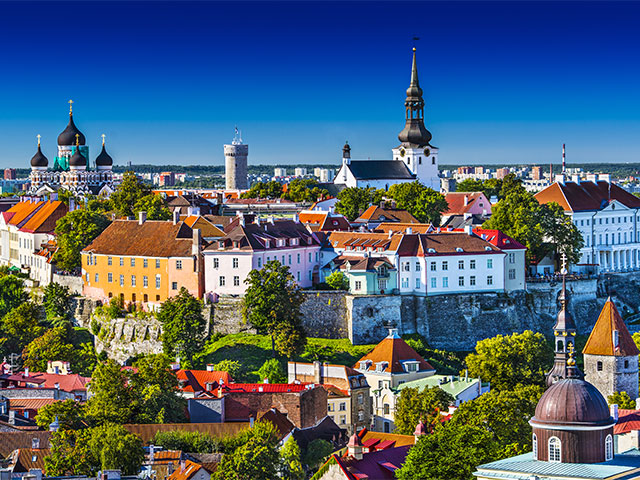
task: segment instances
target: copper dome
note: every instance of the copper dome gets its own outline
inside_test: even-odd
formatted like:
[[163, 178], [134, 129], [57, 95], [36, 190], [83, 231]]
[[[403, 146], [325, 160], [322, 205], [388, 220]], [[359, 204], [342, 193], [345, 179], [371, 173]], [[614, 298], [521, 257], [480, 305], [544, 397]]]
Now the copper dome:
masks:
[[583, 380], [575, 378], [568, 378], [557, 382], [547, 389], [536, 406], [535, 415], [531, 420], [531, 424], [541, 424], [549, 426], [556, 426], [561, 430], [563, 425], [572, 426], [582, 425], [587, 426], [600, 426], [611, 425], [615, 423], [611, 417], [607, 402], [595, 386]]

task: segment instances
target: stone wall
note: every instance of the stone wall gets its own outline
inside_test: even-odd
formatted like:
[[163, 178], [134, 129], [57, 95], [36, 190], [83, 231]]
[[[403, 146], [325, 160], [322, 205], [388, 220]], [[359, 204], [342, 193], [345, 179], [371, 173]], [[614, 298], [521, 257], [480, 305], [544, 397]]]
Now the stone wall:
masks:
[[83, 293], [83, 281], [81, 276], [65, 275], [54, 273], [52, 276], [52, 281], [61, 285], [69, 287], [70, 293], [80, 295]]
[[[162, 332], [160, 322], [150, 314], [137, 318], [131, 315], [124, 318], [120, 318], [112, 320], [103, 316], [92, 319], [92, 330], [95, 336], [95, 346], [98, 353], [106, 350], [110, 358], [124, 364], [128, 359], [140, 354], [151, 354], [162, 353], [162, 344], [159, 338]], [[99, 331], [93, 331], [99, 326]]]
[[313, 337], [333, 338], [333, 339], [349, 337], [349, 333], [348, 316], [349, 310], [346, 303], [346, 292], [342, 291], [320, 291], [318, 292], [308, 291], [304, 293], [305, 301], [301, 308], [303, 322], [308, 336]]

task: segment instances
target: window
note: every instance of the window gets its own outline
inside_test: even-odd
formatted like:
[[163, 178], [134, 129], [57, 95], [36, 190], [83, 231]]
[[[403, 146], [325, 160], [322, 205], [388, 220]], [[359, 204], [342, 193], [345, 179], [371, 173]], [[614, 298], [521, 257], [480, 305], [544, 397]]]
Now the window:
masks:
[[156, 283], [155, 281], [156, 287], [157, 289], [161, 288], [161, 277], [160, 275], [156, 275]]
[[359, 410], [358, 413], [358, 421], [362, 422], [364, 419], [364, 412], [361, 410]]
[[442, 269], [443, 271], [447, 271], [448, 269], [448, 263], [447, 261], [443, 261], [442, 264]]
[[148, 294], [144, 294], [143, 297], [144, 304], [145, 303], [149, 302], [148, 301]]
[[282, 265], [286, 265], [285, 259], [285, 255], [282, 255]]
[[143, 268], [148, 268], [148, 259], [144, 258], [146, 259], [143, 259]]
[[143, 276], [143, 287], [147, 288], [148, 286], [148, 276], [144, 275], [146, 276]]
[[234, 276], [233, 279], [233, 283], [235, 287], [240, 286], [240, 280], [239, 276]]
[[89, 283], [90, 281], [90, 274], [88, 273], [86, 273], [85, 278], [86, 282]]
[[291, 265], [292, 263], [292, 257], [289, 253], [288, 258], [288, 264]]
[[340, 423], [341, 425], [345, 425], [346, 423], [346, 415], [340, 415]]
[[410, 270], [410, 262], [406, 261], [408, 262], [403, 262], [403, 271], [405, 271], [409, 272]]
[[444, 288], [448, 288], [449, 284], [448, 283], [448, 277], [443, 277], [442, 280], [442, 287]]
[[364, 395], [361, 393], [359, 393], [358, 396], [358, 404], [362, 405], [364, 402]]
[[312, 262], [312, 252], [309, 252], [308, 255], [308, 261], [311, 262]]
[[177, 290], [178, 288], [178, 283], [176, 282], [172, 282], [172, 290]]
[[361, 290], [361, 281], [355, 281], [355, 290], [357, 291]]
[[217, 258], [213, 258], [213, 267], [214, 269], [218, 269], [219, 267], [219, 259]]
[[420, 265], [419, 261], [416, 261], [415, 266], [415, 271], [418, 272], [420, 271]]
[[493, 259], [487, 259], [487, 267], [488, 269], [492, 269], [493, 267]]
[[561, 462], [561, 444], [560, 440], [556, 437], [549, 438], [548, 447], [548, 462]]
[[[630, 361], [626, 360], [624, 362], [624, 367], [625, 369], [629, 367], [629, 362]], [[97, 283], [97, 278], [96, 281]]]
[[301, 280], [301, 274], [299, 270], [297, 273], [297, 281], [300, 282]]
[[120, 286], [124, 286], [124, 275], [120, 275]]
[[493, 285], [493, 277], [491, 276], [487, 276], [487, 285]]
[[538, 458], [538, 451], [537, 438], [536, 434], [533, 434], [532, 440], [532, 444], [533, 456], [534, 460], [537, 460]]
[[383, 409], [384, 415], [389, 415], [390, 413], [390, 405], [387, 403], [386, 402], [383, 406]]
[[95, 273], [95, 283], [98, 283], [99, 281], [99, 274], [97, 273]]
[[120, 257], [120, 266], [124, 266], [124, 258], [122, 257]]
[[603, 365], [602, 361], [598, 361], [597, 364], [597, 371], [602, 371], [603, 369]]
[[135, 258], [131, 258], [130, 261], [130, 265], [131, 267], [135, 267]]
[[509, 253], [508, 259], [509, 257], [509, 263], [515, 263], [515, 253]]
[[402, 278], [402, 288], [409, 288], [409, 279], [407, 278]]
[[430, 270], [432, 271], [436, 271], [436, 262], [431, 262], [430, 265]]
[[341, 402], [339, 405], [339, 411], [346, 411], [346, 402]]
[[137, 276], [133, 275], [131, 277], [131, 286], [134, 287], [136, 286], [136, 277]]
[[176, 268], [177, 270], [181, 270], [182, 268], [182, 260], [176, 260]]
[[[431, 278], [431, 288], [436, 288], [437, 286], [437, 279], [435, 278]], [[421, 282], [419, 281], [421, 280], [417, 279], [417, 283]], [[419, 286], [418, 284], [417, 287]]]
[[262, 259], [260, 258], [257, 259], [257, 264], [259, 270], [262, 266]]
[[476, 284], [476, 277], [474, 276], [470, 276], [470, 286], [475, 286]]
[[334, 411], [334, 407], [332, 403], [328, 403], [328, 412], [330, 412]]
[[605, 461], [608, 461], [613, 459], [613, 440], [611, 435], [610, 434], [606, 436], [605, 443]]
[[107, 258], [108, 266], [112, 266], [112, 257], [110, 256]]
[[300, 264], [301, 260], [301, 255], [299, 252], [297, 255], [297, 263]]
[[232, 268], [237, 269], [239, 265], [239, 259], [235, 257], [232, 260]]
[[458, 263], [458, 268], [461, 270], [465, 269], [464, 268], [464, 260], [459, 260]]
[[225, 276], [220, 276], [219, 279], [219, 286], [223, 287], [224, 285], [225, 287], [226, 279], [225, 281]]
[[110, 271], [108, 274], [108, 283], [112, 283], [113, 281], [113, 275]]
[[515, 280], [516, 276], [516, 270], [514, 269], [509, 269], [508, 274], [509, 281], [510, 280]]
[[465, 277], [461, 276], [460, 275], [458, 285], [461, 287], [465, 286], [464, 285], [464, 278]]
[[473, 270], [474, 269], [476, 269], [476, 261], [474, 260], [470, 260], [469, 264], [469, 268]]

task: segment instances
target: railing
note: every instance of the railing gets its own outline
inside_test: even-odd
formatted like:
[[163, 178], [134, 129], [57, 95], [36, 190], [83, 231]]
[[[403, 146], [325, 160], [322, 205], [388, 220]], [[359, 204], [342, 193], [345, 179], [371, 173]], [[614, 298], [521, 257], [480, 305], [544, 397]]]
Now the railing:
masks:
[[[562, 283], [562, 274], [554, 274], [552, 275], [548, 275], [532, 276], [526, 277], [526, 283]], [[567, 281], [574, 281], [587, 280], [595, 278], [599, 278], [597, 274], [569, 274], [565, 276]]]

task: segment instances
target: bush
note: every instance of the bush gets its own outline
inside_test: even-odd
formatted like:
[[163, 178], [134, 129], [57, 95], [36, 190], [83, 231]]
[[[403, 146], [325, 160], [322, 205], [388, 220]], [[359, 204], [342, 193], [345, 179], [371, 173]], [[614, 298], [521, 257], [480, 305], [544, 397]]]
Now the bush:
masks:
[[287, 383], [287, 373], [282, 363], [277, 359], [273, 358], [266, 361], [263, 365], [258, 372], [258, 374], [261, 380], [267, 379], [271, 383]]
[[330, 288], [334, 290], [349, 290], [349, 281], [347, 277], [343, 273], [339, 271], [335, 271], [328, 276], [325, 281]]
[[240, 362], [235, 360], [222, 360], [214, 365], [213, 368], [216, 371], [223, 371], [228, 372], [232, 379], [236, 379], [241, 377], [242, 371], [242, 366]]

